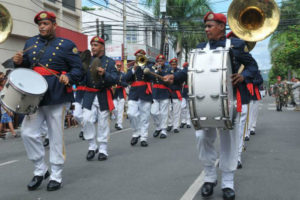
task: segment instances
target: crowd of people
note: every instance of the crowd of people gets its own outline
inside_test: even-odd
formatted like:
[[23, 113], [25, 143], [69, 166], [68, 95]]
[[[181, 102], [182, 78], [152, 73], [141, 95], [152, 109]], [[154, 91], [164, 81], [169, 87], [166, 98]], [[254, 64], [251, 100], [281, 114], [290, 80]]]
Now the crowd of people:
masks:
[[[91, 49], [83, 52], [79, 55], [77, 48], [72, 41], [54, 36], [57, 24], [54, 12], [41, 11], [34, 17], [34, 21], [38, 26], [40, 34], [27, 40], [24, 49], [32, 48], [25, 53], [19, 52], [13, 57], [14, 67], [20, 67], [31, 68], [43, 76], [48, 84], [48, 89], [34, 114], [26, 115], [23, 120], [21, 134], [28, 157], [33, 163], [34, 167], [33, 177], [27, 186], [28, 190], [35, 190], [41, 185], [42, 181], [50, 177], [47, 187], [48, 192], [61, 189], [62, 174], [65, 158], [65, 149], [63, 135], [63, 119], [67, 119], [67, 124], [75, 123], [73, 116], [81, 130], [79, 136], [84, 139], [88, 144], [86, 160], [91, 161], [97, 156], [99, 161], [104, 161], [108, 159], [108, 144], [110, 129], [109, 122], [112, 114], [116, 118], [115, 129], [123, 130], [124, 106], [126, 102], [126, 113], [133, 131], [129, 143], [133, 146], [140, 144], [141, 148], [149, 147], [148, 138], [150, 116], [153, 118], [155, 130], [152, 135], [156, 138], [168, 139], [168, 132], [180, 133], [180, 128], [191, 128], [191, 120], [189, 114], [188, 85], [187, 77], [189, 62], [180, 67], [176, 57], [168, 61], [164, 55], [156, 55], [155, 63], [139, 61], [145, 60], [147, 53], [142, 48], [135, 52], [136, 59], [125, 73], [122, 69], [122, 62], [116, 62], [105, 55], [105, 41], [97, 35], [90, 40]], [[212, 50], [217, 49], [231, 48], [233, 59], [232, 73], [231, 80], [236, 92], [238, 114], [235, 120], [235, 125], [232, 130], [212, 127], [199, 129], [195, 132], [199, 154], [199, 158], [204, 167], [204, 183], [201, 189], [201, 196], [210, 197], [217, 182], [217, 170], [215, 163], [218, 157], [214, 144], [218, 132], [220, 136], [220, 159], [219, 166], [222, 176], [221, 186], [224, 200], [235, 200], [234, 179], [234, 171], [238, 168], [242, 168], [242, 155], [244, 143], [250, 136], [255, 134], [256, 119], [258, 110], [258, 102], [261, 98], [258, 87], [262, 84], [262, 79], [256, 62], [250, 54], [244, 41], [237, 38], [233, 33], [226, 36], [226, 16], [220, 13], [209, 12], [204, 16], [205, 30], [208, 41], [197, 45], [198, 49]], [[49, 145], [50, 170], [45, 161], [45, 146]], [[73, 102], [71, 111], [66, 115], [66, 110], [71, 107], [70, 102]], [[40, 136], [47, 132], [44, 143]], [[244, 70], [239, 72], [240, 65], [244, 65]], [[75, 83], [76, 87], [69, 87]]]

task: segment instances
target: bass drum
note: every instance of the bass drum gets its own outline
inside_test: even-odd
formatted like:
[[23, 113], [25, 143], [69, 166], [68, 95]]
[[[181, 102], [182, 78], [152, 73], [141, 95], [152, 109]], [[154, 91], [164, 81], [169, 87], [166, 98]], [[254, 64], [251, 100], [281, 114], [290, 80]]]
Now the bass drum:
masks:
[[190, 54], [190, 65], [188, 71], [189, 100], [191, 119], [196, 130], [204, 128], [218, 128], [233, 129], [236, 115], [236, 102], [233, 93], [233, 87], [231, 81], [232, 70], [231, 65], [231, 61], [229, 52], [229, 48], [223, 48], [212, 50], [207, 50], [209, 49], [198, 49], [192, 50]]
[[8, 79], [3, 89], [0, 93], [0, 103], [9, 110], [16, 113], [23, 114], [33, 114], [37, 109], [39, 104], [42, 99], [48, 88], [48, 85], [46, 81], [43, 76], [34, 71], [30, 69], [23, 68], [19, 68], [14, 70], [9, 74]]

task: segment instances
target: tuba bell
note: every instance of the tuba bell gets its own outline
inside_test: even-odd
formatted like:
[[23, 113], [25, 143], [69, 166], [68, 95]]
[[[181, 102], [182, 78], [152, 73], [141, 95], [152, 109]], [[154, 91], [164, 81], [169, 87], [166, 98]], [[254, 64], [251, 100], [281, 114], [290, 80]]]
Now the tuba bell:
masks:
[[273, 33], [276, 29], [279, 23], [280, 17], [280, 12], [278, 7], [274, 0], [263, 1], [257, 0], [234, 0], [230, 5], [228, 12], [228, 23], [231, 29], [235, 34], [239, 38], [247, 42], [255, 42], [263, 40]]
[[141, 55], [137, 57], [136, 60], [137, 65], [141, 67], [141, 66], [145, 66], [146, 65], [148, 60], [146, 56], [145, 55]]
[[7, 38], [10, 34], [12, 30], [13, 22], [12, 23], [12, 18], [8, 10], [1, 4], [0, 5], [0, 43], [3, 43]]

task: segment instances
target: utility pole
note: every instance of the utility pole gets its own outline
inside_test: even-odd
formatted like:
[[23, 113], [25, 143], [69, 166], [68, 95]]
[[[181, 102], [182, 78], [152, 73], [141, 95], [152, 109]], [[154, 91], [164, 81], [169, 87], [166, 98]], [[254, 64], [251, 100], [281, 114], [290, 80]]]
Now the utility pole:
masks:
[[126, 29], [127, 25], [126, 16], [126, 0], [123, 0], [123, 56], [124, 56], [123, 60], [124, 72], [127, 72], [127, 46], [126, 35], [127, 33]]
[[165, 30], [165, 20], [166, 10], [167, 4], [167, 0], [160, 0], [160, 11], [162, 14], [162, 25], [161, 38], [160, 53], [161, 54], [163, 54], [164, 50], [165, 38], [166, 35]]
[[101, 38], [105, 40], [104, 36], [105, 32], [104, 27], [104, 23], [105, 22], [101, 21]]
[[99, 19], [97, 17], [96, 22], [96, 28], [97, 36], [101, 35], [100, 34], [99, 23]]

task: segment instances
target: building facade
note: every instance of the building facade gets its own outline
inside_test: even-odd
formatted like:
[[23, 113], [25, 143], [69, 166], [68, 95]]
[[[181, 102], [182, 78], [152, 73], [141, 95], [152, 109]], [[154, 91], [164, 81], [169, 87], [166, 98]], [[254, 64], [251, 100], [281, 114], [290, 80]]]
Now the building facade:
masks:
[[[22, 50], [24, 46], [26, 40], [31, 37], [38, 34], [38, 29], [36, 25], [33, 20], [35, 15], [40, 11], [44, 10], [51, 11], [55, 13], [57, 17], [57, 23], [59, 27], [57, 29], [57, 36], [61, 36], [73, 40], [72, 37], [75, 38], [82, 37], [82, 38], [80, 43], [74, 41], [77, 46], [78, 46], [79, 50], [87, 48], [87, 37], [81, 34], [81, 0], [13, 0], [0, 0], [0, 4], [1, 4], [9, 11], [11, 16], [13, 20], [13, 27], [12, 32], [9, 36], [4, 42], [0, 44], [0, 63], [2, 63], [6, 60], [10, 58], [17, 52]], [[0, 70], [3, 71], [3, 66], [1, 66]], [[71, 38], [67, 37], [71, 35]]]
[[[90, 10], [82, 13], [82, 25], [83, 33], [88, 35], [89, 41], [93, 36], [97, 35], [97, 18], [98, 20], [98, 31], [100, 36], [103, 36], [106, 41], [106, 55], [116, 60], [124, 60], [123, 29], [123, 1], [119, 0], [111, 0], [105, 5], [95, 5], [94, 10]], [[161, 33], [161, 23], [156, 19], [154, 17], [150, 11], [147, 11], [139, 5], [138, 0], [134, 0], [126, 3], [126, 20], [127, 24], [126, 29], [127, 57], [128, 60], [135, 60], [134, 53], [139, 49], [143, 49], [147, 52], [148, 60], [154, 61], [156, 56], [160, 53]], [[176, 55], [171, 42], [169, 42], [168, 52], [169, 58], [173, 58]]]

